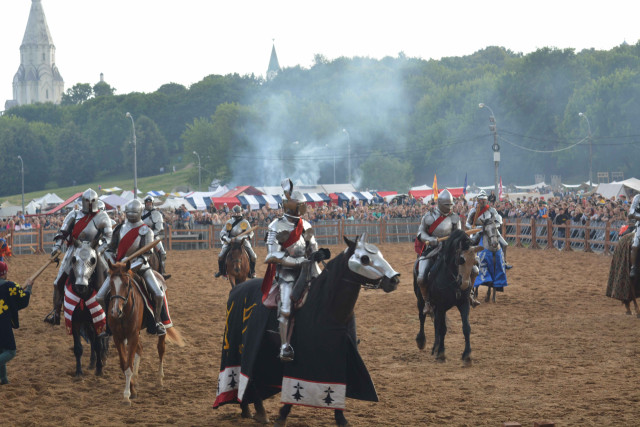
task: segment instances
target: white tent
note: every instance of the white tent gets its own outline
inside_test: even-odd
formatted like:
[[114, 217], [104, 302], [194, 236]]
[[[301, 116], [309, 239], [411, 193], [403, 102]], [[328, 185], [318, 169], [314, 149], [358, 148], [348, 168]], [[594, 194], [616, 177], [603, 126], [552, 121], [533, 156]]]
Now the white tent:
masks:
[[431, 190], [432, 188], [425, 184], [420, 186], [413, 187], [412, 186], [410, 190], [414, 191], [418, 191]]
[[121, 211], [124, 211], [124, 207], [129, 200], [111, 193], [110, 195], [104, 195], [100, 197], [100, 200], [109, 205], [116, 208], [120, 208]]
[[38, 209], [40, 209], [41, 205], [32, 200], [25, 207], [25, 214], [32, 215], [36, 214]]
[[[322, 190], [315, 192], [324, 193], [328, 195], [332, 193], [341, 193], [348, 192], [352, 193], [357, 191], [355, 187], [351, 184], [345, 183], [347, 184], [326, 184], [322, 185]], [[282, 188], [279, 193], [282, 194]]]
[[546, 187], [548, 186], [545, 182], [540, 182], [542, 183], [532, 184], [534, 185], [519, 186], [517, 185], [513, 186], [517, 189], [522, 190], [532, 190], [537, 189], [542, 187]]
[[1, 208], [0, 209], [0, 217], [11, 217], [17, 215], [18, 212], [22, 210], [21, 206], [18, 206], [8, 205]]
[[175, 209], [179, 207], [184, 204], [188, 211], [192, 211], [196, 210], [186, 199], [182, 198], [168, 198], [163, 204], [158, 207], [160, 209]]
[[47, 193], [47, 194], [37, 199], [33, 200], [43, 208], [45, 208], [51, 205], [57, 205], [64, 202], [64, 200], [60, 198], [60, 197], [53, 193]]

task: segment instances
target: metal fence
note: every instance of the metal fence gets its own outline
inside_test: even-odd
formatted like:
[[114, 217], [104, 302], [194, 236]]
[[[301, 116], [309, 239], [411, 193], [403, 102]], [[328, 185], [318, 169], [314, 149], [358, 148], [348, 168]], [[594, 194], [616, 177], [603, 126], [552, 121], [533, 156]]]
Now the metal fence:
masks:
[[[537, 249], [548, 249], [575, 250], [608, 254], [612, 252], [619, 238], [618, 231], [624, 222], [605, 223], [597, 221], [581, 223], [569, 222], [564, 226], [553, 224], [550, 219], [541, 219], [505, 218], [502, 228], [503, 237], [513, 246]], [[340, 245], [345, 236], [352, 239], [366, 232], [370, 243], [406, 243], [413, 242], [420, 222], [419, 218], [394, 218], [387, 220], [358, 222], [347, 220], [320, 221], [312, 225], [319, 245]], [[196, 225], [191, 229], [177, 229], [167, 226], [165, 231], [164, 242], [166, 250], [190, 250], [220, 248], [219, 234], [223, 225]], [[0, 232], [0, 237], [6, 237], [14, 254], [18, 255], [50, 252], [56, 230], [37, 229], [28, 231]], [[260, 226], [255, 230], [252, 242], [253, 246], [264, 246], [267, 226]]]

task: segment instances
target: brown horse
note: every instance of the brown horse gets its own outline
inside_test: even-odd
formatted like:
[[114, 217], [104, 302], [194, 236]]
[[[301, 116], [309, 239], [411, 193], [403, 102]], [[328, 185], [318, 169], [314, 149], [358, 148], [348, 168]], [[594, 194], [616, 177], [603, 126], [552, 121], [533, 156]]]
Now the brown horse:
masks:
[[[124, 403], [131, 405], [129, 398], [137, 397], [136, 387], [138, 376], [138, 370], [142, 349], [139, 334], [143, 324], [143, 317], [145, 308], [142, 295], [136, 283], [142, 283], [142, 279], [130, 270], [130, 262], [113, 264], [109, 263], [110, 289], [111, 296], [109, 300], [107, 314], [107, 322], [112, 333], [115, 345], [118, 351], [121, 368], [126, 378], [124, 393]], [[158, 379], [159, 385], [163, 385], [164, 374], [163, 369], [163, 359], [165, 351], [165, 339], [168, 335], [170, 340], [175, 342], [180, 346], [184, 345], [179, 333], [173, 327], [167, 329], [167, 335], [158, 336], [157, 348], [159, 359]], [[157, 279], [164, 285], [162, 278]]]
[[231, 242], [229, 250], [226, 257], [226, 266], [227, 276], [232, 288], [241, 283], [247, 280], [250, 271], [249, 256], [246, 250], [244, 249], [242, 241], [238, 242]]
[[634, 233], [629, 233], [620, 238], [613, 254], [612, 259], [606, 293], [608, 297], [614, 298], [623, 302], [626, 308], [626, 315], [632, 315], [630, 304], [633, 303], [636, 315], [640, 319], [640, 308], [636, 300], [638, 288], [638, 280], [633, 280], [629, 277], [631, 262], [630, 252], [634, 236]]

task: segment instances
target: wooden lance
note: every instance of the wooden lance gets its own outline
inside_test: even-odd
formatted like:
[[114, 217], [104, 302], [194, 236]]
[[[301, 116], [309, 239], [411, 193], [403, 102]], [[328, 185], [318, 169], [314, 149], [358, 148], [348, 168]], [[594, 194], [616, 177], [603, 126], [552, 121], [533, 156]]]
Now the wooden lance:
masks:
[[252, 227], [245, 231], [239, 234], [232, 239], [235, 239], [236, 241], [241, 240], [241, 238], [258, 228], [257, 225], [256, 227]]
[[149, 251], [153, 248], [160, 242], [162, 241], [162, 238], [159, 238], [141, 248], [129, 256], [123, 258], [120, 262], [125, 264], [131, 260], [132, 260], [141, 255]]
[[58, 260], [58, 256], [57, 255], [53, 257], [52, 257], [41, 267], [27, 280], [29, 280], [33, 282], [37, 277], [41, 275], [48, 266], [52, 263]]

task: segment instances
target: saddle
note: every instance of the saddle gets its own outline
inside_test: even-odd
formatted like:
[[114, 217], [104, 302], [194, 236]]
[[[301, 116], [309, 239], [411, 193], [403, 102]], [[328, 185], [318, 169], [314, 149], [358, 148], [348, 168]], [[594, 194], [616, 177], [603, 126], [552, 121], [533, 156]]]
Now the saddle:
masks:
[[[293, 288], [291, 296], [293, 307], [296, 310], [300, 309], [306, 301], [312, 277], [311, 272], [312, 262], [305, 262], [301, 264], [301, 269]], [[264, 302], [265, 306], [271, 309], [277, 309], [280, 299], [280, 292], [275, 291], [270, 292], [267, 298]], [[275, 287], [280, 286], [276, 282]]]

